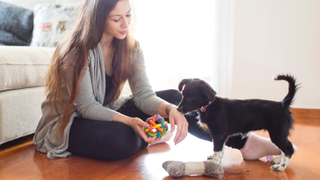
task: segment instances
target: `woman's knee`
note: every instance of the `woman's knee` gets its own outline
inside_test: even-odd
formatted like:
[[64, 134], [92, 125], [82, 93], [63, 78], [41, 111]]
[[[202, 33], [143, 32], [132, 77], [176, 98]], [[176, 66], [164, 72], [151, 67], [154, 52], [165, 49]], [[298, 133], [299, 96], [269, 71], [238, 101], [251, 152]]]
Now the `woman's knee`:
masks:
[[72, 152], [72, 154], [78, 155], [91, 158], [106, 160], [116, 160], [123, 159], [129, 157], [133, 155], [143, 148], [147, 147], [147, 142], [146, 144], [135, 131], [130, 127], [122, 123], [118, 122], [95, 121], [89, 120], [80, 119], [73, 123], [70, 133], [69, 140], [69, 144], [68, 151]]

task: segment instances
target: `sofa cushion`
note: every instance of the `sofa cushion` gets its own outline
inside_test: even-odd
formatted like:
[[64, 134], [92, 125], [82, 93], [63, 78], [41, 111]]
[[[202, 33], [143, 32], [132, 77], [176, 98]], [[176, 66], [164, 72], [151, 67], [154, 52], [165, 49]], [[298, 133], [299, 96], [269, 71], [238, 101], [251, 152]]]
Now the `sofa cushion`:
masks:
[[79, 12], [80, 8], [82, 4], [76, 3], [78, 4], [60, 4], [62, 5], [54, 4], [39, 4], [35, 6], [34, 15], [34, 27], [32, 41], [30, 46], [47, 47], [56, 47], [59, 42], [64, 36], [69, 31], [73, 28]]
[[33, 28], [33, 11], [11, 4], [3, 2], [0, 1], [0, 45], [29, 45], [31, 41]]
[[55, 48], [35, 47], [31, 47], [19, 46], [21, 47], [13, 46], [2, 46], [0, 49], [1, 58], [0, 59], [0, 91], [14, 89], [39, 86], [43, 86], [45, 77], [48, 69], [49, 64]]

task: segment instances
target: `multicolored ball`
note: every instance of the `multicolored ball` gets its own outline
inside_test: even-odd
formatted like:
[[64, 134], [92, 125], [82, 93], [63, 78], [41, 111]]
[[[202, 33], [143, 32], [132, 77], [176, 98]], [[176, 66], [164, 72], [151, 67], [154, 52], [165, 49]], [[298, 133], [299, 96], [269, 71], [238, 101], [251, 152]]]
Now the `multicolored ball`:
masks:
[[145, 132], [151, 137], [155, 137], [156, 136], [157, 138], [165, 135], [168, 129], [167, 122], [159, 115], [155, 115], [152, 117], [150, 117], [145, 121], [151, 125], [147, 128], [145, 128]]

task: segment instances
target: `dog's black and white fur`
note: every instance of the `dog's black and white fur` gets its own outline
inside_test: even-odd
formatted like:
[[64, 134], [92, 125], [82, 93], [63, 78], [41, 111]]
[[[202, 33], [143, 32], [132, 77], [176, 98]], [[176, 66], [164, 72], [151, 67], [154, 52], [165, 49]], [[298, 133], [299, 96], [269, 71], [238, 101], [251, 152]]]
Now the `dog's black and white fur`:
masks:
[[282, 152], [281, 156], [273, 161], [276, 165], [271, 166], [271, 169], [277, 171], [283, 171], [287, 166], [294, 151], [292, 144], [288, 139], [290, 129], [291, 129], [294, 121], [291, 115], [290, 106], [292, 104], [294, 96], [297, 90], [296, 80], [290, 75], [278, 75], [274, 80], [286, 80], [289, 84], [289, 92], [281, 102], [256, 99], [246, 100], [234, 100], [218, 97], [217, 98], [216, 93], [205, 81], [198, 79], [185, 79], [180, 82], [179, 86], [179, 90], [182, 91], [183, 98], [178, 107], [178, 110], [183, 113], [187, 113], [197, 109], [200, 115], [200, 122], [203, 128], [209, 131], [213, 139], [214, 145], [214, 153], [213, 160], [220, 164], [223, 154], [223, 148], [228, 138], [232, 135], [240, 133], [244, 134], [254, 130], [268, 130], [271, 140]]

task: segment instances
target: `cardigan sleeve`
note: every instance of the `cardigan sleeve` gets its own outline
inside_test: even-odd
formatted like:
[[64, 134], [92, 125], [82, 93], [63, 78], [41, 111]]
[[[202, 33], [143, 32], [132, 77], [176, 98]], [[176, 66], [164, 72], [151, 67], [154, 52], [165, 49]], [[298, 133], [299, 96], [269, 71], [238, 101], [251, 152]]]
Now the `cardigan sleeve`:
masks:
[[158, 97], [157, 97], [150, 84], [147, 76], [143, 53], [139, 45], [134, 52], [132, 60], [133, 60], [132, 66], [133, 72], [130, 78], [129, 79], [129, 84], [132, 92], [133, 98], [135, 104], [140, 110], [149, 115], [154, 115], [158, 113], [158, 110], [160, 103], [164, 101], [164, 100]]

